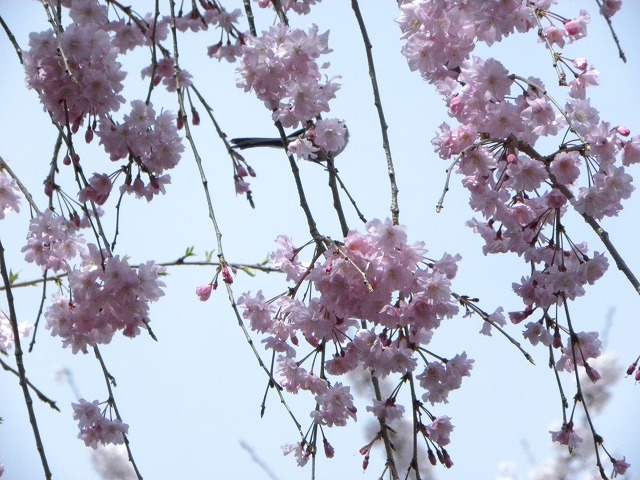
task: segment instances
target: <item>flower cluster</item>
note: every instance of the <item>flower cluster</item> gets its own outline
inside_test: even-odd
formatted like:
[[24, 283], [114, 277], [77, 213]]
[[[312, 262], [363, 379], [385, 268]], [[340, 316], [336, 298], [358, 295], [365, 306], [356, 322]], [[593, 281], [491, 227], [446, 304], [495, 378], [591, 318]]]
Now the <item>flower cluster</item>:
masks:
[[29, 262], [54, 271], [69, 270], [67, 262], [78, 254], [80, 246], [84, 243], [84, 239], [79, 235], [77, 225], [60, 215], [55, 214], [49, 209], [36, 215], [30, 222], [27, 244], [21, 249], [25, 254], [25, 259]]
[[117, 419], [110, 419], [105, 417], [100, 408], [99, 403], [96, 399], [91, 403], [81, 398], [78, 403], [72, 403], [73, 412], [73, 418], [78, 421], [78, 425], [81, 430], [77, 437], [84, 441], [85, 445], [94, 449], [98, 448], [98, 443], [103, 445], [112, 444], [116, 445], [124, 443], [124, 436], [128, 431], [128, 425]]
[[[625, 140], [631, 133], [628, 128], [603, 121], [587, 97], [588, 88], [598, 85], [598, 73], [585, 58], [568, 58], [552, 49], [586, 37], [590, 16], [584, 10], [571, 20], [549, 11], [552, 1], [540, 0], [529, 2], [480, 2], [412, 0], [404, 2], [399, 23], [406, 41], [403, 52], [412, 71], [417, 71], [444, 96], [450, 115], [461, 124], [455, 128], [444, 122], [432, 142], [438, 155], [445, 160], [455, 159], [455, 166], [470, 194], [470, 207], [484, 217], [466, 223], [485, 240], [484, 254], [514, 252], [531, 266], [531, 272], [512, 285], [525, 304], [525, 310], [508, 314], [513, 323], [520, 323], [540, 308], [540, 320], [526, 324], [524, 335], [533, 345], [541, 344], [561, 351], [554, 368], [571, 372], [581, 365], [590, 381], [597, 382], [602, 376], [587, 362], [600, 356], [601, 343], [596, 332], [575, 332], [571, 324], [565, 327], [549, 313], [551, 307], [582, 296], [587, 284], [594, 284], [608, 269], [608, 258], [596, 251], [590, 255], [586, 244], [573, 241], [564, 227], [564, 217], [570, 208], [590, 220], [617, 215], [634, 188], [624, 167], [640, 162], [640, 136]], [[525, 32], [537, 26], [540, 40], [550, 50], [556, 63], [560, 86], [567, 87], [564, 105], [550, 96], [542, 80], [510, 73], [496, 59], [471, 56], [477, 42], [492, 43], [516, 31]], [[569, 420], [560, 430], [551, 432], [553, 440], [572, 449], [582, 442]], [[557, 151], [544, 156], [536, 150], [539, 139], [563, 134], [565, 138]], [[607, 2], [602, 7], [602, 14], [609, 18], [620, 8], [620, 2]], [[436, 380], [444, 368], [440, 365], [433, 368], [432, 378]], [[566, 345], [562, 341], [562, 333], [567, 334]]]
[[312, 128], [308, 128], [303, 135], [288, 144], [288, 152], [295, 155], [299, 158], [314, 161], [321, 161], [326, 159], [328, 155], [334, 157], [342, 152], [346, 146], [349, 136], [348, 130], [344, 122], [334, 118], [317, 120]]
[[318, 26], [312, 25], [307, 32], [300, 29], [291, 29], [285, 25], [280, 24], [272, 27], [259, 37], [248, 37], [242, 49], [242, 65], [237, 70], [241, 77], [236, 84], [246, 91], [253, 91], [259, 99], [263, 101], [268, 109], [273, 111], [273, 120], [281, 122], [284, 127], [294, 127], [314, 119], [323, 112], [329, 112], [328, 101], [334, 98], [339, 86], [335, 77], [322, 82], [321, 72], [316, 60], [322, 55], [330, 52], [328, 45], [328, 32], [318, 35]]
[[[640, 161], [639, 149], [640, 136], [625, 142], [621, 137], [628, 135], [628, 129], [600, 121], [598, 112], [585, 97], [586, 88], [597, 84], [597, 74], [583, 58], [568, 62], [563, 56], [561, 64], [575, 77], [569, 84], [569, 98], [563, 110], [548, 96], [541, 80], [510, 75], [504, 66], [494, 59], [485, 60], [469, 56], [476, 40], [492, 43], [516, 30], [525, 31], [537, 23], [534, 14], [550, 22], [558, 16], [542, 14], [549, 6], [547, 1], [532, 2], [532, 6], [519, 2], [483, 2], [457, 9], [454, 2], [432, 2], [415, 1], [404, 3], [399, 21], [407, 42], [403, 50], [411, 69], [420, 71], [446, 99], [450, 114], [462, 124], [455, 129], [444, 123], [433, 143], [442, 159], [457, 158], [457, 170], [465, 177], [463, 183], [470, 193], [470, 206], [484, 216], [485, 221], [474, 219], [467, 223], [485, 239], [484, 253], [513, 252], [540, 267], [513, 286], [529, 309], [536, 307], [545, 308], [564, 299], [573, 299], [584, 294], [584, 285], [591, 284], [603, 275], [608, 265], [606, 258], [596, 251], [590, 258], [585, 244], [574, 244], [567, 239], [567, 250], [546, 234], [546, 228], [560, 228], [560, 220], [570, 201], [577, 212], [597, 219], [616, 214], [622, 208], [621, 201], [629, 197], [633, 189], [631, 179], [622, 166], [616, 165], [616, 155], [621, 152], [625, 166]], [[578, 137], [576, 142], [564, 144], [555, 154], [544, 157], [533, 148], [539, 138], [558, 134], [567, 128]], [[560, 44], [560, 38], [579, 39], [585, 35], [589, 17], [584, 11], [578, 18], [558, 24], [552, 43]], [[587, 186], [578, 186], [582, 162], [588, 166]], [[452, 28], [454, 24], [472, 26], [472, 28]], [[489, 14], [494, 21], [486, 23]], [[495, 8], [503, 9], [498, 16]]]
[[[166, 110], [157, 115], [152, 105], [138, 100], [131, 102], [131, 113], [124, 116], [123, 122], [118, 124], [107, 118], [101, 119], [97, 133], [101, 143], [114, 162], [129, 157], [130, 163], [126, 180], [120, 192], [135, 193], [137, 197], [143, 197], [150, 201], [155, 194], [164, 193], [164, 185], [170, 182], [170, 176], [162, 173], [177, 166], [184, 148], [181, 138], [177, 131], [174, 114]], [[90, 180], [90, 185], [81, 192], [81, 197], [93, 200], [99, 203], [105, 201], [110, 191], [110, 187], [104, 175], [97, 175]], [[137, 165], [139, 170], [134, 179], [131, 170], [131, 163]], [[146, 185], [141, 177], [141, 173], [145, 173], [149, 179]]]
[[[456, 273], [458, 256], [444, 255], [439, 261], [428, 261], [423, 243], [408, 244], [405, 227], [392, 225], [389, 219], [369, 221], [366, 234], [352, 230], [343, 242], [329, 242], [322, 261], [307, 267], [299, 260], [299, 251], [287, 237], [278, 237], [279, 249], [271, 256], [272, 264], [287, 272], [287, 278], [299, 287], [303, 281], [310, 281], [319, 296], [303, 301], [285, 295], [274, 302], [267, 302], [261, 291], [254, 296], [247, 292], [237, 300], [253, 330], [265, 335], [265, 347], [280, 354], [277, 361], [281, 385], [289, 392], [311, 391], [315, 396], [318, 407], [311, 415], [319, 425], [344, 425], [348, 417], [355, 418], [355, 413], [348, 387], [338, 383], [331, 384], [323, 373], [319, 376], [303, 366], [305, 360], [297, 360], [300, 337], [317, 352], [327, 350], [336, 352], [324, 362], [321, 371], [337, 377], [363, 367], [379, 377], [415, 375], [423, 389], [422, 399], [431, 403], [446, 402], [448, 393], [460, 387], [462, 377], [469, 376], [473, 361], [463, 353], [451, 359], [436, 358], [419, 368], [420, 360], [425, 358], [423, 349], [444, 318], [452, 317], [458, 309], [451, 295], [450, 284]], [[402, 416], [405, 407], [396, 403], [397, 391], [385, 403], [375, 399], [368, 409], [381, 419], [396, 420]], [[422, 433], [441, 445], [446, 445], [451, 427], [446, 416], [437, 421], [434, 416], [432, 426], [424, 426]], [[299, 458], [305, 458], [305, 449], [301, 447], [288, 450], [300, 452]]]
[[75, 132], [83, 122], [86, 116], [100, 117], [118, 110], [124, 99], [119, 93], [123, 88], [122, 82], [126, 75], [121, 69], [121, 65], [117, 60], [119, 51], [112, 43], [108, 33], [95, 24], [84, 25], [72, 24], [57, 36], [52, 30], [30, 34], [30, 49], [24, 53], [24, 62], [27, 78], [27, 85], [39, 92], [41, 101], [46, 109], [52, 114], [54, 120], [63, 125], [69, 122]]
[[51, 330], [52, 335], [62, 337], [64, 346], [71, 346], [73, 353], [80, 351], [87, 354], [87, 347], [109, 343], [116, 332], [121, 331], [125, 336], [134, 337], [147, 327], [148, 321], [149, 303], [157, 300], [164, 295], [162, 289], [165, 285], [159, 278], [165, 269], [150, 261], [140, 265], [137, 269], [132, 268], [125, 259], [116, 256], [103, 259], [102, 255], [94, 245], [90, 244], [87, 252], [82, 254], [83, 261], [80, 269], [75, 269], [69, 272], [69, 287], [70, 293], [68, 297], [58, 294], [45, 313], [46, 327]]
[[[286, 12], [292, 10], [299, 14], [309, 14], [311, 6], [321, 2], [321, 0], [285, 0], [281, 2], [282, 9]], [[269, 8], [273, 7], [273, 2], [270, 0], [257, 0], [258, 5], [262, 8]]]

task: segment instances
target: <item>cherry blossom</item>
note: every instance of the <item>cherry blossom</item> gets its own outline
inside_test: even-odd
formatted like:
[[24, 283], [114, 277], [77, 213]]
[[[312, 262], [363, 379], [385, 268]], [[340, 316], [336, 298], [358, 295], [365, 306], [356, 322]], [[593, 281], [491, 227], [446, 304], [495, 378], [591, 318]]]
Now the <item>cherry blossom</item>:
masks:
[[19, 212], [20, 210], [19, 206], [20, 200], [18, 187], [14, 179], [8, 176], [4, 170], [0, 170], [0, 220], [4, 219], [7, 212], [12, 211]]
[[[30, 34], [29, 50], [24, 53], [24, 62], [28, 86], [38, 91], [44, 107], [51, 112], [55, 121], [65, 124], [68, 119], [76, 130], [87, 115], [100, 117], [118, 110], [124, 99], [120, 94], [123, 88], [122, 82], [126, 74], [120, 69], [121, 64], [116, 60], [119, 52], [112, 44], [108, 33], [94, 23], [84, 25], [72, 24], [61, 33], [58, 40], [52, 30]], [[59, 50], [64, 55], [70, 72], [66, 73], [64, 63], [59, 60]], [[99, 14], [94, 11], [91, 16]]]

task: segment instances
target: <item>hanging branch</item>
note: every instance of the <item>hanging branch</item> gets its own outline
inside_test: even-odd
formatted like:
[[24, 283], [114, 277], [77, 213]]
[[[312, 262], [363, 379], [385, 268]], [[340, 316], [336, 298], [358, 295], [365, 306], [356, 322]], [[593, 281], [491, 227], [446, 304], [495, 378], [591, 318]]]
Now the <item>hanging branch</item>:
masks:
[[4, 247], [0, 240], [0, 272], [6, 291], [6, 295], [9, 311], [9, 318], [14, 339], [14, 353], [18, 373], [19, 383], [22, 389], [29, 418], [40, 459], [44, 472], [45, 478], [49, 480], [52, 478], [39, 430], [38, 425], [33, 406], [33, 401], [29, 392], [29, 381], [27, 380], [26, 371], [23, 361], [23, 353], [20, 341], [20, 336], [14, 302], [9, 275], [5, 262]]
[[387, 132], [389, 126], [386, 122], [378, 85], [374, 62], [372, 54], [372, 47], [357, 0], [352, 0], [352, 7], [364, 42], [367, 60], [374, 98], [374, 102], [378, 115], [383, 143], [383, 148], [385, 152], [387, 162], [387, 166], [391, 189], [391, 202], [390, 209], [392, 216], [392, 221], [394, 225], [399, 225], [399, 216], [398, 195], [399, 191], [397, 186], [394, 166], [391, 153], [390, 144]]
[[[640, 294], [640, 282], [631, 270], [609, 238], [609, 235], [593, 217], [583, 212], [581, 215], [585, 221], [594, 231], [598, 236], [614, 260], [618, 269], [622, 271], [638, 294]], [[563, 184], [557, 181], [549, 169], [549, 163], [554, 158], [555, 153], [545, 157], [538, 153], [534, 148], [522, 141], [514, 139], [517, 148], [536, 160], [543, 162], [546, 168], [555, 189], [556, 188], [570, 201], [575, 198], [572, 192]]]

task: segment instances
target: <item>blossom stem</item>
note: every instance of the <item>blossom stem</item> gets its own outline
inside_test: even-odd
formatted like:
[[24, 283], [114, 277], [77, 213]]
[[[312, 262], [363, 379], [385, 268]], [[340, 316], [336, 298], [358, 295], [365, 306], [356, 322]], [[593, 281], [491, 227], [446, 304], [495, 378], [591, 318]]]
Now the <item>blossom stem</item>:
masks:
[[386, 156], [388, 173], [391, 189], [391, 202], [390, 209], [392, 216], [393, 225], [399, 225], [399, 215], [398, 196], [399, 190], [397, 186], [395, 172], [388, 135], [388, 125], [386, 122], [380, 94], [378, 86], [376, 72], [372, 52], [372, 45], [368, 35], [364, 21], [357, 0], [352, 0], [351, 4], [363, 39], [372, 87], [374, 102], [378, 115], [383, 143], [383, 147]]
[[14, 354], [16, 361], [17, 371], [20, 385], [22, 389], [29, 418], [33, 432], [37, 450], [39, 454], [45, 477], [48, 480], [52, 479], [52, 474], [49, 468], [44, 448], [40, 434], [31, 396], [29, 392], [29, 382], [26, 376], [26, 370], [23, 361], [23, 353], [20, 341], [20, 336], [12, 291], [4, 254], [4, 246], [0, 240], [0, 272], [6, 291], [6, 297], [9, 310], [9, 318], [12, 330], [14, 345]]

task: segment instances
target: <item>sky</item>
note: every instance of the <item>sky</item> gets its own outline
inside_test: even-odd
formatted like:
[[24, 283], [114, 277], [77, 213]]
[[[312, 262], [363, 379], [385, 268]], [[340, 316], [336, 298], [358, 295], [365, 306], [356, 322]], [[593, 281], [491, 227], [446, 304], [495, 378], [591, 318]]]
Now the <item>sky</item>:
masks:
[[[117, 379], [116, 400], [129, 429], [133, 453], [145, 479], [271, 478], [242, 445], [247, 445], [279, 480], [311, 478], [311, 470], [297, 467], [293, 458], [281, 456], [280, 445], [297, 441], [297, 432], [275, 395], [268, 395], [265, 417], [260, 419], [260, 406], [267, 383], [233, 315], [224, 289], [215, 292], [207, 303], [199, 302], [194, 291], [213, 277], [214, 267], [178, 267], [168, 269], [166, 295], [151, 308], [151, 325], [159, 342], [143, 335], [133, 340], [118, 337], [101, 349], [110, 371]], [[454, 177], [442, 213], [434, 212], [444, 184], [447, 165], [434, 154], [430, 143], [439, 124], [448, 120], [444, 103], [416, 73], [410, 72], [402, 55], [394, 2], [360, 2], [373, 47], [400, 193], [400, 222], [407, 225], [410, 241], [424, 240], [431, 256], [460, 253], [463, 258], [454, 286], [456, 291], [478, 298], [488, 312], [501, 305], [508, 311], [520, 307], [510, 285], [528, 272], [519, 259], [482, 255], [482, 241], [463, 223], [473, 216], [458, 177]], [[515, 462], [523, 479], [531, 462], [542, 463], [551, 455], [549, 430], [561, 417], [560, 403], [544, 350], [527, 347], [537, 362], [533, 367], [504, 338], [480, 336], [481, 319], [457, 317], [447, 322], [435, 336], [433, 347], [450, 357], [464, 350], [476, 361], [471, 376], [436, 413], [451, 416], [456, 427], [448, 450], [456, 464], [450, 471], [438, 466], [433, 472], [438, 479], [495, 478], [500, 461]], [[231, 165], [223, 145], [201, 110], [202, 124], [195, 130], [228, 262], [261, 263], [275, 247], [273, 240], [282, 233], [303, 244], [309, 237], [287, 162], [280, 151], [253, 151], [244, 155], [258, 174], [251, 182], [256, 209], [234, 193]], [[331, 116], [345, 119], [351, 134], [350, 144], [336, 163], [342, 177], [367, 219], [389, 217], [389, 189], [385, 161], [361, 38], [347, 1], [324, 0], [311, 17], [291, 18], [292, 25], [303, 27], [316, 22], [321, 32], [330, 29], [330, 75], [341, 75], [342, 86], [332, 106]], [[217, 245], [194, 160], [187, 154], [174, 172], [166, 195], [148, 203], [125, 198], [116, 253], [129, 256], [132, 263], [176, 260], [192, 245], [200, 260]], [[30, 380], [60, 405], [60, 414], [37, 402], [36, 411], [54, 479], [99, 479], [90, 462], [90, 451], [78, 438], [70, 406], [77, 396], [55, 373], [67, 368], [82, 398], [104, 400], [107, 395], [97, 361], [90, 355], [74, 355], [41, 328], [34, 351], [25, 360]], [[41, 184], [48, 171], [56, 133], [33, 92], [25, 89], [24, 74], [5, 35], [1, 37], [3, 71], [0, 101], [0, 153], [27, 186], [40, 206], [46, 205]], [[629, 0], [613, 22], [629, 62], [622, 64], [604, 22], [594, 15], [588, 38], [566, 48], [568, 56], [588, 56], [601, 74], [601, 86], [592, 91], [592, 102], [606, 119], [639, 133], [640, 75], [638, 51], [640, 11]], [[206, 58], [206, 46], [217, 42], [217, 32], [203, 35], [188, 34], [181, 42], [181, 63], [203, 92], [228, 137], [275, 135], [270, 115], [261, 102], [235, 87], [235, 66]], [[607, 350], [617, 353], [624, 368], [638, 355], [640, 327], [637, 316], [639, 298], [613, 265], [606, 276], [570, 308], [581, 329], [606, 332]], [[0, 458], [9, 480], [43, 478], [17, 379], [4, 371], [0, 375]], [[625, 455], [633, 465], [627, 478], [639, 478], [640, 456], [636, 441], [640, 426], [636, 412], [640, 391], [631, 379], [622, 379], [615, 388], [612, 402], [596, 420], [607, 446]], [[363, 474], [358, 449], [367, 443], [366, 398], [358, 399], [358, 423], [328, 432], [337, 457], [318, 460], [317, 478], [378, 478], [382, 465], [374, 453], [369, 469]], [[550, 92], [558, 92], [547, 54], [532, 32], [512, 41], [477, 50], [479, 55], [494, 55], [513, 73], [543, 78]], [[604, 226], [634, 272], [640, 272], [640, 257], [636, 254], [640, 199], [631, 197], [618, 217], [604, 220]], [[330, 206], [325, 172], [316, 165], [298, 163], [319, 228], [325, 234], [339, 239], [341, 233]], [[40, 271], [24, 262], [21, 252], [30, 215], [25, 201], [20, 212], [0, 222], [0, 235], [11, 268], [24, 280], [38, 278]], [[0, 0], [0, 13], [23, 49], [27, 48], [29, 32], [49, 28], [39, 1]], [[287, 288], [278, 274], [257, 274], [253, 278], [239, 272], [233, 286], [235, 296], [262, 288], [268, 298]], [[129, 72], [124, 94], [128, 100], [145, 97], [146, 85], [137, 74], [146, 62], [143, 52], [126, 55], [123, 68]], [[34, 320], [42, 293], [40, 286], [16, 290], [19, 320]], [[94, 144], [83, 148], [83, 162], [101, 172], [116, 169]], [[595, 235], [579, 221], [569, 225], [576, 238], [587, 240], [593, 250], [603, 251]], [[306, 426], [310, 398], [291, 398], [291, 407]], [[175, 97], [158, 92], [155, 107], [176, 110]], [[258, 30], [266, 29], [275, 20], [269, 13], [257, 15]], [[576, 12], [584, 2], [567, 1], [562, 12]], [[361, 228], [353, 211], [347, 212], [351, 228]], [[134, 6], [145, 12], [153, 2], [135, 1]], [[519, 338], [521, 329], [512, 325], [508, 332]], [[104, 208], [114, 210], [114, 198]], [[105, 222], [113, 229], [112, 215]]]

